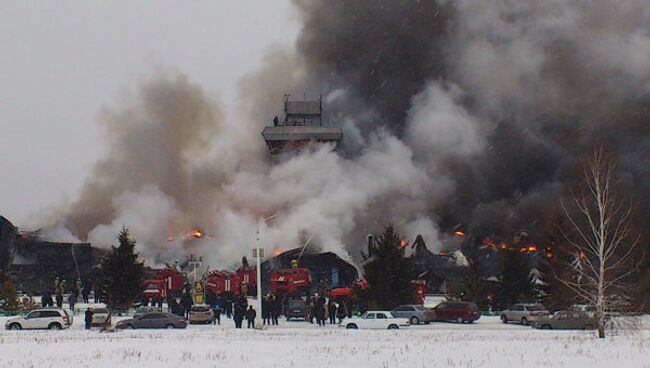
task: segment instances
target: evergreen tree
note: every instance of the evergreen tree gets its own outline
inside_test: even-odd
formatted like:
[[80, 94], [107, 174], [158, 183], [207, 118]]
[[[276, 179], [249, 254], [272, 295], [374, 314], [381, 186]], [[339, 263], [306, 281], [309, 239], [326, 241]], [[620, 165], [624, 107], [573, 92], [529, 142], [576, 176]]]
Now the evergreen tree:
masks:
[[102, 278], [101, 282], [106, 303], [112, 308], [121, 309], [126, 309], [130, 308], [134, 301], [140, 297], [143, 291], [144, 267], [142, 262], [138, 262], [138, 256], [134, 250], [136, 243], [129, 235], [128, 229], [124, 227], [117, 237], [119, 243], [118, 247], [112, 247], [110, 253], [101, 261], [100, 270]]
[[499, 293], [499, 302], [500, 306], [506, 308], [515, 303], [527, 301], [534, 297], [534, 288], [530, 278], [530, 267], [525, 255], [516, 250], [504, 251], [502, 256], [501, 273], [501, 289]]
[[15, 311], [19, 309], [20, 303], [19, 305], [18, 294], [15, 285], [8, 279], [0, 284], [0, 308], [5, 311]]
[[402, 245], [400, 237], [395, 231], [392, 225], [387, 225], [384, 232], [376, 241], [368, 245], [368, 253], [363, 255], [364, 261], [363, 270], [365, 278], [369, 285], [369, 296], [371, 305], [384, 309], [391, 309], [402, 304], [411, 304], [416, 300], [415, 285], [410, 282], [415, 279], [415, 270], [411, 257], [405, 257], [405, 249]]
[[481, 262], [485, 258], [485, 254], [480, 251], [480, 245], [469, 242], [471, 243], [463, 247], [463, 254], [467, 261], [467, 268], [462, 281], [451, 286], [449, 294], [450, 298], [465, 301], [470, 301], [476, 303], [480, 310], [489, 309], [488, 296], [490, 291], [488, 285], [484, 280]]

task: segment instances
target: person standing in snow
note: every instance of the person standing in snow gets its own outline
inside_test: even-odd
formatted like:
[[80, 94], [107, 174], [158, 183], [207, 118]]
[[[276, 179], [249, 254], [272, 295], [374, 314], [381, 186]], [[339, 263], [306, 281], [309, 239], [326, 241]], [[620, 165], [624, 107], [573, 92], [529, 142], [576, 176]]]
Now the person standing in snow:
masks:
[[236, 328], [242, 328], [242, 323], [244, 318], [245, 318], [247, 302], [245, 298], [241, 296], [234, 304], [234, 311], [233, 318], [235, 322]]
[[94, 313], [92, 309], [93, 308], [88, 308], [85, 313], [85, 329], [88, 330], [91, 328], [92, 321]]
[[330, 324], [334, 324], [336, 323], [337, 311], [337, 306], [335, 302], [330, 298], [328, 306], [328, 309]]
[[232, 316], [232, 312], [233, 308], [232, 299], [230, 298], [228, 298], [225, 303], [224, 306], [224, 310], [226, 314], [227, 318], [229, 318], [229, 320]]
[[77, 296], [74, 292], [69, 296], [68, 301], [70, 310], [74, 313], [74, 308], [77, 301]]
[[251, 305], [247, 311], [246, 312], [246, 317], [248, 324], [248, 328], [254, 328], [255, 326], [255, 322], [256, 312], [252, 305]]
[[89, 303], [89, 298], [90, 290], [92, 286], [90, 283], [89, 285], [88, 285], [82, 289], [82, 294], [83, 302], [87, 304]]
[[273, 326], [274, 325], [278, 325], [278, 319], [282, 312], [282, 302], [275, 295], [271, 295], [271, 304], [270, 302], [271, 316], [270, 314]]
[[216, 304], [213, 306], [213, 311], [214, 317], [213, 324], [217, 324], [220, 325], [221, 306]]
[[263, 325], [270, 325], [271, 317], [271, 301], [268, 295], [262, 299], [262, 313]]
[[337, 312], [338, 312], [338, 323], [341, 324], [343, 320], [347, 317], [347, 307], [345, 302], [343, 302], [339, 304]]

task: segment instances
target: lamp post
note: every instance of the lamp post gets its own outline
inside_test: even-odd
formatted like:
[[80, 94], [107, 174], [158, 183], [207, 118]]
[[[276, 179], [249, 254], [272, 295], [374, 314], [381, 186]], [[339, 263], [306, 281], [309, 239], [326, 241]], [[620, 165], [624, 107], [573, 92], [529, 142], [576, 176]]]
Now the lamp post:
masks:
[[[256, 258], [256, 289], [257, 293], [256, 306], [255, 329], [262, 329], [262, 323], [261, 318], [262, 312], [262, 293], [261, 270], [261, 260], [264, 256], [264, 249], [259, 246], [260, 237], [259, 234], [259, 225], [260, 221], [258, 219], [257, 223], [256, 236], [256, 248], [253, 249], [253, 257]], [[265, 222], [275, 217], [276, 213], [270, 216], [265, 218], [261, 221]]]

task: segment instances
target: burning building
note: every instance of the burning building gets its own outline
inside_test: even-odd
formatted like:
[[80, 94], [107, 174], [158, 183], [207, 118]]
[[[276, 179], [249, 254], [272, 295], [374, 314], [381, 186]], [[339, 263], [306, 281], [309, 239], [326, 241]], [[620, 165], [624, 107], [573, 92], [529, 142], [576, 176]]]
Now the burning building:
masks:
[[324, 287], [328, 290], [337, 287], [344, 287], [351, 286], [353, 282], [358, 280], [359, 274], [356, 267], [341, 258], [332, 252], [318, 253], [306, 251], [301, 256], [302, 249], [301, 247], [286, 251], [262, 263], [261, 268], [262, 268], [263, 292], [267, 293], [271, 290], [270, 283], [272, 272], [292, 268], [291, 262], [298, 259], [299, 267], [309, 269], [311, 276], [311, 291], [316, 292], [319, 287]]
[[63, 280], [71, 287], [78, 277], [87, 285], [93, 278], [94, 269], [98, 264], [105, 251], [93, 247], [88, 243], [71, 243], [43, 241], [38, 232], [22, 232], [4, 217], [0, 216], [0, 267], [4, 274], [16, 281], [19, 289], [27, 293], [37, 294], [48, 291], [52, 292], [54, 280], [58, 277]]
[[285, 95], [284, 107], [285, 117], [283, 121], [279, 121], [276, 116], [273, 121], [274, 125], [265, 127], [261, 133], [271, 153], [276, 154], [284, 151], [300, 149], [310, 142], [330, 142], [337, 145], [342, 138], [343, 134], [341, 129], [337, 127], [325, 126], [322, 121], [322, 98], [316, 101], [306, 101], [290, 100], [290, 95]]

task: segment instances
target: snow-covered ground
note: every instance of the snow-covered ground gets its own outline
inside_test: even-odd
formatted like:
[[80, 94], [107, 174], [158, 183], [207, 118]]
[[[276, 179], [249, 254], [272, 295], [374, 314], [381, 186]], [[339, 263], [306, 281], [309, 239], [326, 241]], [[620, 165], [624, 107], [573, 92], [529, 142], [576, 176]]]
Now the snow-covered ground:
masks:
[[[599, 341], [590, 331], [542, 331], [512, 324], [504, 325], [495, 317], [483, 317], [473, 325], [442, 323], [414, 326], [409, 329], [390, 331], [343, 330], [329, 325], [323, 328], [303, 322], [280, 322], [280, 326], [273, 326], [262, 331], [245, 329], [235, 330], [232, 321], [224, 318], [221, 326], [190, 326], [185, 330], [142, 330], [101, 333], [96, 329], [88, 331], [83, 330], [83, 316], [77, 316], [71, 329], [60, 331], [0, 331], [0, 367], [24, 367], [195, 367], [337, 367], [463, 367], [569, 367], [650, 367], [650, 318], [644, 316], [641, 330], [623, 331]], [[3, 327], [6, 318], [0, 318]]]

